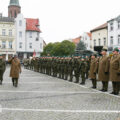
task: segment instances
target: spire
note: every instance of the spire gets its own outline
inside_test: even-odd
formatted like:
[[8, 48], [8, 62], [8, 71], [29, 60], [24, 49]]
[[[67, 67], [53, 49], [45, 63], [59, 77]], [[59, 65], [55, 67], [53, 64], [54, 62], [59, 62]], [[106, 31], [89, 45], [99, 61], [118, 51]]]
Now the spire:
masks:
[[19, 4], [19, 0], [10, 0], [9, 6], [13, 5], [16, 6], [21, 6]]

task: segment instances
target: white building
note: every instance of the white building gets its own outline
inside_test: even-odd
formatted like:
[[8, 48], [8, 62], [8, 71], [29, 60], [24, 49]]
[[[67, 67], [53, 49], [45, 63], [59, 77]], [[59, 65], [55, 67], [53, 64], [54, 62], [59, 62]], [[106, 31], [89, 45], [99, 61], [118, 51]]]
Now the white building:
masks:
[[15, 19], [16, 23], [16, 27], [17, 31], [16, 34], [17, 38], [16, 42], [17, 40], [16, 48], [17, 46], [17, 53], [19, 57], [19, 58], [23, 59], [21, 58], [27, 58], [34, 55], [32, 54], [35, 52], [36, 52], [36, 56], [39, 57], [41, 52], [43, 51], [43, 40], [44, 39], [40, 38], [40, 34], [41, 32], [39, 26], [39, 19], [28, 18], [24, 18], [22, 14], [18, 14], [17, 18]]
[[106, 22], [105, 24], [103, 24], [99, 26], [92, 30], [91, 29], [92, 37], [92, 49], [96, 51], [99, 51], [100, 52], [103, 47], [106, 47], [107, 49], [108, 45], [108, 26]]
[[84, 43], [86, 46], [87, 50], [92, 50], [91, 41], [92, 38], [91, 33], [89, 33], [85, 32], [84, 34], [83, 32], [81, 39]]
[[108, 43], [109, 51], [111, 51], [116, 47], [118, 47], [120, 50], [120, 16], [119, 16], [115, 18], [110, 20], [109, 22], [108, 20]]
[[0, 14], [0, 54], [4, 54], [3, 55], [6, 61], [7, 60], [8, 60], [9, 57], [14, 55], [16, 52], [16, 48], [15, 43], [16, 45], [15, 40], [16, 42], [15, 37], [15, 31], [14, 18], [4, 17], [3, 18], [2, 14]]

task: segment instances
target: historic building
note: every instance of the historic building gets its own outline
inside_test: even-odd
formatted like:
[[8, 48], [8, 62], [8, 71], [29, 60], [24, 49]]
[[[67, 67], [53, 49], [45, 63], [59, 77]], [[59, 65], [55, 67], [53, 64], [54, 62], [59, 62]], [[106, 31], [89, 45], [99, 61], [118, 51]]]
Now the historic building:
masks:
[[118, 47], [120, 50], [120, 16], [117, 17], [108, 21], [108, 45], [109, 51], [111, 51], [116, 47]]
[[97, 51], [101, 51], [99, 50], [103, 47], [108, 47], [108, 27], [107, 23], [104, 24], [99, 26], [92, 30], [91, 29], [92, 37], [92, 50], [95, 51], [93, 50]]
[[83, 41], [86, 46], [87, 51], [88, 50], [92, 50], [92, 46], [91, 41], [92, 41], [92, 37], [91, 33], [85, 32], [82, 34], [81, 41]]
[[39, 57], [41, 52], [43, 51], [43, 40], [40, 36], [41, 31], [40, 30], [39, 25], [40, 27], [39, 20], [40, 19], [27, 18], [23, 18], [25, 17], [21, 14], [18, 14], [16, 20], [15, 18], [16, 30], [16, 50], [19, 57], [19, 58], [23, 59], [21, 58], [27, 58], [31, 56], [33, 56], [33, 52], [36, 52], [36, 56]]
[[12, 18], [7, 17], [3, 17], [1, 13], [0, 15], [0, 54], [3, 54], [6, 60], [8, 60], [8, 57], [14, 55], [16, 52], [16, 48], [15, 43], [16, 45], [15, 36], [16, 38], [15, 33], [15, 28], [14, 19]]
[[12, 18], [16, 18], [19, 13], [21, 13], [21, 8], [19, 4], [19, 0], [10, 0], [10, 2], [8, 8], [8, 17]]

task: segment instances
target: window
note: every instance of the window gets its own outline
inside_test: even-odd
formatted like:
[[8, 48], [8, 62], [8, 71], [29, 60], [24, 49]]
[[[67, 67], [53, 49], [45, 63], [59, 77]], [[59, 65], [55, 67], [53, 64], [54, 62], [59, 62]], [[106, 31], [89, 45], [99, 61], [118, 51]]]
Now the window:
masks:
[[98, 39], [99, 45], [100, 47], [101, 45], [101, 39]]
[[96, 40], [94, 40], [94, 46], [96, 46]]
[[19, 37], [22, 38], [22, 32], [20, 31], [19, 33]]
[[9, 36], [12, 36], [12, 30], [9, 30]]
[[36, 41], [39, 41], [39, 31], [37, 34]]
[[118, 21], [118, 29], [120, 29], [120, 21]]
[[5, 49], [6, 47], [6, 42], [4, 41], [2, 41], [2, 48]]
[[2, 35], [5, 36], [6, 34], [6, 30], [4, 29], [2, 29]]
[[12, 41], [9, 41], [9, 49], [12, 49]]
[[113, 31], [113, 23], [110, 23], [110, 31]]
[[22, 20], [19, 20], [19, 26], [22, 26]]
[[32, 32], [29, 32], [29, 37], [32, 38]]
[[120, 46], [120, 35], [118, 35], [118, 43]]
[[42, 49], [42, 43], [40, 43], [40, 49]]
[[111, 36], [110, 39], [110, 45], [113, 45], [113, 36]]
[[106, 46], [106, 38], [104, 38], [104, 46]]
[[22, 42], [19, 43], [19, 48], [22, 48]]
[[29, 43], [29, 48], [32, 49], [32, 43]]

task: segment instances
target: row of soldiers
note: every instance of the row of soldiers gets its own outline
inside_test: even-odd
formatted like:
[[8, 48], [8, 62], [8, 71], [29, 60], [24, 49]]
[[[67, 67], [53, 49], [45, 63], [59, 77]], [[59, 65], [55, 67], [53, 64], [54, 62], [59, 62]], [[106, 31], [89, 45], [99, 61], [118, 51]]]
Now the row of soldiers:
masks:
[[74, 82], [78, 83], [79, 81], [80, 75], [82, 79], [81, 84], [85, 84], [85, 81], [88, 77], [88, 73], [90, 66], [90, 59], [88, 57], [84, 58], [78, 57], [42, 57], [40, 58], [36, 58], [26, 59], [24, 60], [24, 64], [25, 68], [33, 70], [37, 72], [38, 72], [49, 75], [55, 77], [62, 78], [60, 79], [68, 80], [68, 78], [71, 83], [73, 80], [74, 75], [76, 79], [76, 81]]
[[58, 77], [62, 79], [69, 80], [71, 83], [73, 80], [74, 75], [76, 79], [76, 81], [74, 82], [79, 83], [80, 78], [82, 79], [80, 83], [80, 84], [84, 85], [86, 80], [89, 77], [91, 79], [92, 83], [92, 88], [96, 89], [97, 87], [97, 81], [101, 81], [102, 83], [102, 87], [101, 91], [103, 92], [107, 92], [108, 90], [108, 85], [110, 80], [112, 82], [113, 90], [111, 94], [118, 95], [120, 90], [120, 57], [119, 50], [120, 49], [116, 48], [113, 50], [113, 54], [112, 56], [108, 56], [107, 53], [107, 49], [105, 48], [103, 48], [101, 53], [101, 57], [97, 57], [96, 54], [93, 54], [90, 58], [86, 57], [85, 58], [81, 57], [75, 57], [73, 58], [69, 57], [65, 58], [55, 57], [46, 57], [36, 58], [26, 59], [24, 60], [24, 64], [25, 68], [33, 70], [37, 72], [43, 73], [54, 77]]

